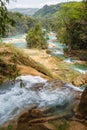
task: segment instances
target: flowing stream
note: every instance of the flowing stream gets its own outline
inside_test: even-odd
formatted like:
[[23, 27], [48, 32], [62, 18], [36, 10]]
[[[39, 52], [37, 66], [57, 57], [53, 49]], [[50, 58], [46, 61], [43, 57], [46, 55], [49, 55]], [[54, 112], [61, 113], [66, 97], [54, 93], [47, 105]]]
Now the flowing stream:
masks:
[[[61, 87], [60, 85], [56, 85], [58, 86], [53, 88], [53, 86], [55, 86], [55, 84], [50, 83], [46, 80], [40, 77], [36, 76], [32, 76], [28, 75], [29, 76], [23, 76], [19, 77], [16, 79], [16, 83], [12, 85], [11, 83], [7, 83], [0, 86], [0, 125], [12, 119], [14, 119], [12, 118], [21, 112], [21, 111], [28, 107], [28, 108], [33, 105], [31, 104], [36, 104], [39, 109], [48, 107], [53, 108], [53, 113], [62, 113], [66, 111], [68, 115], [68, 113], [72, 114], [72, 108], [76, 105], [74, 104], [77, 98], [78, 94], [80, 94], [82, 93], [82, 89], [76, 87], [71, 84], [65, 84]], [[87, 66], [81, 65], [79, 65], [79, 62], [81, 62], [70, 58], [66, 58], [62, 55], [64, 55], [63, 48], [66, 46], [61, 44], [57, 41], [56, 36], [51, 34], [49, 37], [48, 44], [49, 42], [49, 48], [52, 52], [52, 55], [55, 55], [61, 58], [65, 62], [71, 63], [70, 64], [70, 68], [80, 72], [81, 73], [86, 73], [87, 71]], [[7, 43], [9, 42], [14, 44], [14, 45], [18, 47], [27, 48], [27, 45], [25, 39], [26, 34], [21, 34], [23, 35], [18, 35], [13, 37], [7, 38], [4, 39], [4, 42]], [[41, 84], [41, 88], [39, 89], [34, 89], [37, 84]], [[71, 64], [73, 63], [77, 63], [78, 61], [78, 64], [72, 65]]]
[[51, 54], [57, 56], [57, 57], [62, 59], [64, 63], [66, 63], [70, 64], [70, 68], [81, 73], [81, 74], [85, 74], [87, 71], [87, 66], [79, 63], [81, 63], [81, 61], [80, 60], [76, 60], [71, 58], [71, 57], [66, 58], [65, 56], [64, 58], [64, 51], [63, 50], [66, 46], [66, 45], [59, 43], [56, 37], [56, 35], [53, 35], [52, 32], [50, 36], [49, 34], [49, 40], [48, 41], [49, 45], [49, 49], [52, 51]]
[[[70, 105], [70, 103], [71, 101], [73, 105], [74, 99], [76, 99], [77, 95], [82, 92], [82, 90], [70, 84], [65, 84], [65, 85], [61, 87], [60, 85], [55, 88], [52, 87], [56, 85], [55, 84], [47, 82], [48, 81], [38, 76], [33, 76], [29, 75], [27, 76], [21, 76], [16, 79], [16, 83], [12, 85], [13, 84], [9, 84], [1, 86], [0, 87], [0, 125], [12, 119], [13, 119], [14, 116], [18, 114], [23, 110], [28, 107], [29, 107], [33, 104], [37, 104], [37, 106], [39, 109], [47, 107], [54, 108], [52, 107], [57, 107], [57, 113], [63, 113], [66, 109], [66, 107]], [[38, 83], [40, 84], [40, 89], [38, 89], [36, 88]], [[68, 114], [70, 112], [72, 107], [68, 110]], [[22, 81], [22, 85], [21, 87], [21, 83]]]

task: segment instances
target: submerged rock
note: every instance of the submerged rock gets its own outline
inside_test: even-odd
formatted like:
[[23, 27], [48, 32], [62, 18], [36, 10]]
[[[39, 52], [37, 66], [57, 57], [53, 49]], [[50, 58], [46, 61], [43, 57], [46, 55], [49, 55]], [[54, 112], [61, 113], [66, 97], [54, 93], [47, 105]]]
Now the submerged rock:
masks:
[[65, 83], [63, 81], [59, 80], [54, 80], [51, 82], [51, 86], [52, 85], [56, 87], [64, 87], [65, 85]]
[[31, 89], [31, 90], [36, 91], [43, 89], [43, 86], [46, 84], [44, 83], [37, 83], [33, 85]]

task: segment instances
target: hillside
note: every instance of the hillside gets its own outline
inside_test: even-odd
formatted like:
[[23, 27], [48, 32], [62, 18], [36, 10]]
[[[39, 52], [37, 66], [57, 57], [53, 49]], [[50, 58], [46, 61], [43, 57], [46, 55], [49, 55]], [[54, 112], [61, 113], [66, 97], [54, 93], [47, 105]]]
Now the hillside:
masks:
[[20, 13], [16, 12], [11, 12], [11, 10], [8, 14], [8, 16], [12, 19], [13, 19], [15, 26], [14, 26], [10, 24], [8, 24], [9, 31], [6, 31], [4, 36], [6, 37], [10, 36], [14, 36], [14, 35], [27, 33], [35, 24], [36, 23], [35, 19], [30, 16], [26, 16]]
[[53, 78], [53, 76], [49, 69], [43, 65], [38, 62], [37, 62], [31, 58], [30, 57], [30, 56], [25, 53], [24, 50], [19, 49], [9, 44], [10, 45], [0, 44], [0, 84], [4, 81], [5, 81], [9, 79], [14, 79], [18, 76], [21, 75], [25, 75], [27, 74], [40, 76], [48, 79], [51, 78]]
[[55, 13], [60, 9], [62, 4], [58, 4], [54, 5], [49, 5], [51, 6], [46, 5], [42, 8], [37, 11], [34, 15], [36, 17], [40, 17], [38, 18], [45, 17], [50, 17], [55, 16]]
[[34, 13], [40, 9], [37, 8], [12, 8], [14, 9], [10, 9], [9, 11], [22, 13], [24, 15], [30, 16], [34, 15]]

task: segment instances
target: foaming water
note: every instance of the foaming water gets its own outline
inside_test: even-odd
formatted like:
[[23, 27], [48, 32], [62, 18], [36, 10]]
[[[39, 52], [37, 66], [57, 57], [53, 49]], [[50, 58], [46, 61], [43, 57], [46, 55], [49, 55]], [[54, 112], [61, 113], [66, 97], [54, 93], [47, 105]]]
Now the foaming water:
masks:
[[83, 70], [78, 68], [74, 68], [74, 69], [82, 74], [86, 74], [87, 72], [87, 70]]
[[73, 60], [73, 59], [69, 57], [70, 58], [66, 58], [64, 61], [64, 62], [71, 63], [77, 63], [82, 61], [77, 60]]
[[[17, 78], [17, 81], [9, 91], [5, 91], [4, 89], [4, 93], [0, 93], [0, 124], [2, 124], [11, 119], [16, 115], [22, 111], [25, 108], [29, 107], [33, 104], [37, 104], [39, 108], [50, 106], [54, 106], [57, 105], [62, 106], [66, 104], [67, 103], [71, 102], [75, 96], [76, 96], [75, 91], [71, 91], [70, 87], [59, 88], [61, 87], [59, 85], [58, 88], [54, 89], [52, 87], [46, 80], [38, 76], [32, 76], [28, 75], [30, 76], [22, 76]], [[44, 88], [43, 86], [40, 90], [36, 89], [32, 89], [36, 86], [34, 85], [39, 83], [44, 84]], [[22, 82], [23, 86], [21, 86], [21, 84]], [[80, 91], [79, 89], [78, 91]]]
[[66, 86], [76, 91], [83, 92], [83, 90], [81, 88], [77, 87], [70, 83], [68, 84], [67, 82]]

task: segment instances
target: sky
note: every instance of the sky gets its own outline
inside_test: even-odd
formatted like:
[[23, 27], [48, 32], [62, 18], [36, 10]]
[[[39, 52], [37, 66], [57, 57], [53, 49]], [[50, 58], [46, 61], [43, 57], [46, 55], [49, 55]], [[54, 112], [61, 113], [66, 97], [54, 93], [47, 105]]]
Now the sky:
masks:
[[70, 1], [81, 1], [79, 0], [10, 0], [10, 1], [9, 5], [6, 6], [10, 9], [15, 8], [40, 8], [47, 4], [48, 5], [57, 4], [58, 3]]

